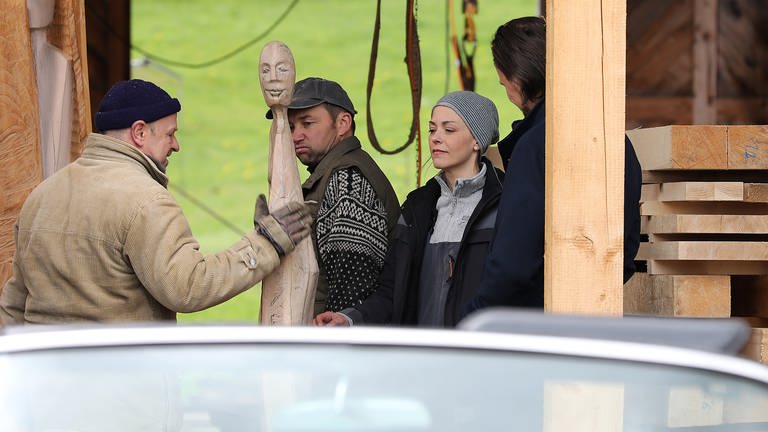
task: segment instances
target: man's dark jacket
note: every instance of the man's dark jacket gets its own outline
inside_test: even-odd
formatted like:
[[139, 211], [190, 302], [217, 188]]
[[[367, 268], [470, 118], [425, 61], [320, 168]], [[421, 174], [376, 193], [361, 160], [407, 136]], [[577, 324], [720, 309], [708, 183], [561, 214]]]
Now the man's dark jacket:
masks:
[[[543, 307], [544, 296], [545, 152], [545, 102], [543, 98], [524, 118], [513, 125], [513, 131], [498, 144], [500, 154], [506, 166], [504, 188], [497, 219], [496, 230], [478, 295], [467, 306], [466, 313], [486, 307], [495, 306]], [[642, 178], [641, 168], [631, 143], [625, 135], [624, 226], [624, 283], [628, 280], [635, 271], [634, 260], [639, 247], [640, 235], [640, 223], [639, 202]]]
[[[379, 278], [377, 291], [348, 314], [355, 323], [378, 324], [417, 325], [419, 281], [424, 249], [432, 232], [437, 215], [436, 204], [441, 192], [438, 182], [431, 178], [425, 185], [411, 192], [401, 208], [401, 216], [395, 229], [395, 237], [390, 245], [382, 272]], [[486, 166], [486, 177], [481, 199], [470, 217], [463, 234], [447, 299], [444, 326], [452, 327], [462, 318], [464, 305], [476, 295], [489, 246], [492, 239], [497, 209], [501, 195], [501, 189], [504, 173], [494, 168], [488, 160], [484, 159]]]

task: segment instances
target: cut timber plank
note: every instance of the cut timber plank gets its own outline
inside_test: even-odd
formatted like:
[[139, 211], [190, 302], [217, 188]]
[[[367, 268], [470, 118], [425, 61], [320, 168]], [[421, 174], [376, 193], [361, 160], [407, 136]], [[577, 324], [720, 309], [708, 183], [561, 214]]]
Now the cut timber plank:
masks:
[[709, 260], [693, 261], [663, 260], [647, 260], [648, 273], [660, 275], [665, 274], [679, 275], [684, 274], [707, 275], [768, 275], [768, 262], [762, 261], [742, 261], [738, 260], [716, 261]]
[[684, 201], [672, 202], [654, 201], [642, 202], [640, 206], [641, 215], [645, 216], [658, 215], [764, 215], [768, 214], [768, 203], [738, 202], [706, 202]]
[[768, 242], [713, 241], [670, 241], [657, 243], [641, 243], [637, 256], [638, 260], [732, 260], [755, 261], [768, 261]]
[[768, 169], [768, 126], [728, 126], [728, 169]]
[[768, 183], [719, 182], [673, 182], [675, 183], [648, 184], [642, 185], [641, 202], [654, 201], [674, 202], [679, 201], [732, 201], [755, 202], [768, 202]]
[[753, 328], [751, 336], [741, 353], [745, 357], [752, 359], [761, 363], [768, 364], [768, 328]]
[[643, 170], [678, 169], [727, 169], [727, 126], [685, 126], [673, 125], [653, 128], [630, 130], [626, 132], [633, 144]]
[[732, 315], [737, 316], [747, 316], [764, 318], [768, 318], [768, 276], [734, 276], [732, 280]]
[[673, 125], [660, 127], [630, 130], [626, 132], [634, 146], [641, 165], [644, 170], [728, 170], [743, 169], [756, 170], [768, 168], [768, 126], [758, 125], [713, 126], [707, 125]]
[[731, 289], [730, 276], [725, 275], [715, 276], [689, 275], [651, 275], [647, 273], [636, 273], [624, 287], [624, 314], [684, 317], [729, 317], [731, 313]]
[[768, 234], [768, 215], [655, 215], [655, 216], [641, 216], [641, 234], [668, 234], [687, 233], [710, 234]]

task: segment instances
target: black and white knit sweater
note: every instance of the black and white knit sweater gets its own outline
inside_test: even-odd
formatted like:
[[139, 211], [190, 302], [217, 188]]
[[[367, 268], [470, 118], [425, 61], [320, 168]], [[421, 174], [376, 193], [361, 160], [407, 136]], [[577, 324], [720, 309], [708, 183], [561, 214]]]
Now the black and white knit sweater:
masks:
[[316, 226], [317, 243], [321, 261], [326, 273], [328, 285], [328, 299], [326, 309], [332, 311], [339, 311], [345, 308], [359, 304], [375, 291], [376, 280], [382, 268], [388, 245], [388, 232], [385, 206], [378, 198], [372, 186], [356, 167], [336, 170], [330, 179], [321, 205], [318, 211]]

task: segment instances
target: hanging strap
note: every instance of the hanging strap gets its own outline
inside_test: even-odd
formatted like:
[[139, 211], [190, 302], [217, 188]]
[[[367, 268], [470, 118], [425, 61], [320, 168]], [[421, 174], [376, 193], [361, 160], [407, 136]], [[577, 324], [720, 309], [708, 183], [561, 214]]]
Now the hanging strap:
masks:
[[456, 65], [458, 77], [458, 83], [460, 90], [474, 91], [475, 87], [475, 80], [474, 57], [477, 48], [476, 29], [474, 17], [478, 9], [478, 0], [463, 0], [463, 13], [465, 17], [464, 24], [464, 33], [461, 43], [459, 43], [454, 23], [455, 21], [453, 10], [453, 4], [452, 0], [448, 0], [450, 26], [451, 38], [451, 42], [456, 60]]
[[422, 83], [420, 53], [415, 10], [415, 0], [407, 0], [406, 15], [406, 55], [405, 60], [409, 78], [412, 103], [412, 119], [410, 131], [406, 143], [393, 150], [384, 149], [380, 144], [375, 133], [371, 110], [371, 100], [378, 50], [381, 17], [381, 0], [377, 0], [377, 6], [367, 85], [366, 106], [368, 137], [373, 147], [382, 154], [395, 154], [401, 152], [413, 142], [415, 137], [418, 137], [417, 156], [417, 185], [420, 185], [421, 161], [421, 139], [419, 114], [422, 91]]
[[477, 0], [464, 0], [463, 5], [463, 12], [465, 16], [465, 33], [463, 37], [463, 43], [461, 46], [463, 60], [461, 62], [461, 77], [464, 90], [474, 91], [475, 87], [475, 81], [474, 56], [477, 48], [476, 29], [474, 17], [478, 10]]

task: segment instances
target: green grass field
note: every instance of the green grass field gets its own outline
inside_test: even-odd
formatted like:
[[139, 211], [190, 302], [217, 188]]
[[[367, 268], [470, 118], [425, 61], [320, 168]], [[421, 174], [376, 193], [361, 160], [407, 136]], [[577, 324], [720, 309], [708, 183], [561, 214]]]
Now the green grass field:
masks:
[[[261, 48], [270, 40], [282, 40], [292, 49], [297, 69], [297, 79], [315, 75], [341, 82], [357, 107], [357, 135], [388, 175], [401, 200], [416, 186], [417, 153], [415, 144], [396, 156], [381, 155], [368, 145], [365, 121], [365, 92], [376, 5], [376, 0], [300, 0], [289, 14], [269, 35], [234, 57], [210, 67], [193, 69], [154, 63], [132, 69], [133, 77], [153, 80], [182, 101], [179, 137], [182, 151], [171, 157], [168, 171], [173, 192], [180, 203], [204, 252], [220, 251], [240, 238], [231, 225], [243, 232], [252, 226], [253, 205], [257, 195], [268, 191], [266, 178], [270, 122], [263, 117], [267, 108], [261, 94], [257, 70]], [[266, 31], [292, 2], [288, 0], [132, 0], [131, 23], [132, 45], [162, 58], [196, 64], [222, 56]], [[383, 0], [379, 57], [371, 109], [377, 135], [384, 148], [393, 148], [405, 142], [410, 127], [411, 103], [405, 62], [405, 0]], [[428, 160], [427, 125], [432, 104], [448, 90], [458, 90], [455, 68], [447, 71], [446, 0], [422, 0], [417, 3], [423, 79], [421, 122], [423, 158], [422, 184], [436, 172]], [[475, 60], [477, 80], [476, 91], [494, 100], [499, 110], [502, 137], [508, 132], [510, 123], [522, 115], [507, 99], [493, 68], [489, 45], [497, 26], [515, 17], [537, 14], [538, 0], [481, 0], [476, 18], [478, 45]], [[223, 304], [199, 313], [179, 315], [180, 321], [257, 321], [260, 293], [257, 287]], [[457, 32], [462, 35], [461, 0], [455, 0]], [[230, 224], [223, 223], [203, 209], [205, 205]], [[300, 176], [306, 179], [306, 169], [299, 165]], [[134, 61], [144, 56], [133, 50]], [[184, 198], [183, 191], [195, 199]]]

